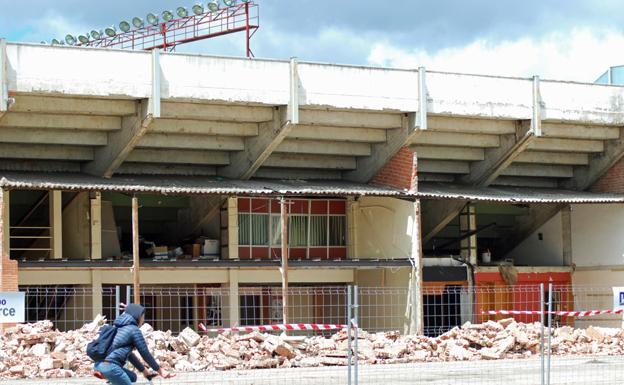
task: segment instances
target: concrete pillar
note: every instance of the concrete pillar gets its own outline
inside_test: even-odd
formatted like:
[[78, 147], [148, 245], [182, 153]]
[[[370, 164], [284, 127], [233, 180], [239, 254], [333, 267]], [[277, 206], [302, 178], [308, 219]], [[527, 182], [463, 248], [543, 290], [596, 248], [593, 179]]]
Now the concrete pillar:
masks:
[[10, 210], [9, 191], [0, 188], [0, 291], [18, 291], [18, 265], [16, 261], [10, 259], [10, 220], [9, 216]]
[[357, 225], [358, 221], [359, 201], [355, 200], [353, 197], [349, 197], [347, 201], [347, 254], [348, 258], [358, 258], [357, 241]]
[[572, 247], [572, 240], [571, 217], [571, 206], [567, 205], [561, 210], [562, 226], [562, 243], [563, 257], [562, 255], [563, 266], [571, 266], [573, 262]]
[[228, 227], [228, 258], [232, 259], [236, 259], [239, 257], [238, 248], [238, 199], [235, 197], [229, 197], [227, 203]]
[[91, 259], [97, 260], [102, 258], [102, 212], [101, 193], [97, 192], [90, 200], [90, 233], [91, 235], [90, 250]]
[[61, 191], [54, 190], [49, 192], [49, 214], [50, 232], [51, 240], [50, 238], [51, 258], [54, 259], [62, 259], [63, 255], [62, 240], [63, 240], [62, 233], [62, 212], [63, 210], [62, 195]]
[[[475, 206], [471, 204], [467, 204], [460, 214], [460, 235], [462, 236], [466, 233], [477, 230], [476, 210]], [[478, 253], [477, 244], [477, 235], [475, 234], [460, 241], [461, 257], [468, 261], [473, 265], [477, 265], [477, 257]]]
[[91, 270], [91, 276], [92, 298], [92, 317], [95, 318], [99, 314], [103, 314], [103, 306], [102, 283], [102, 276], [101, 271], [95, 270]]
[[237, 270], [229, 269], [229, 277], [228, 314], [229, 325], [223, 325], [228, 327], [240, 326], [240, 316], [239, 293], [239, 271]]
[[422, 242], [421, 217], [421, 211], [420, 200], [415, 200], [413, 207], [413, 216], [411, 234], [412, 241], [411, 252], [412, 269], [410, 274], [408, 296], [408, 302], [410, 310], [408, 314], [407, 322], [408, 326], [406, 331], [410, 334], [415, 334], [422, 335], [424, 331], [423, 294], [422, 288], [423, 286], [423, 281]]

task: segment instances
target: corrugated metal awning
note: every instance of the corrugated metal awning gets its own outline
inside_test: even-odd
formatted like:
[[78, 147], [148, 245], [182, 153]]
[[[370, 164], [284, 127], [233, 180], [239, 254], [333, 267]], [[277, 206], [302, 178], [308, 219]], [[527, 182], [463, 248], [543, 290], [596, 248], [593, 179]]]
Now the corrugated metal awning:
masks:
[[529, 204], [534, 203], [549, 204], [568, 203], [572, 204], [611, 203], [624, 203], [624, 194], [604, 193], [581, 191], [552, 189], [530, 188], [508, 187], [477, 187], [440, 183], [420, 183], [419, 186], [418, 196], [423, 199], [445, 199], [507, 203], [522, 203]]
[[115, 176], [109, 179], [95, 177], [83, 174], [46, 173], [8, 172], [0, 172], [0, 187], [10, 189], [85, 191], [109, 191], [131, 193], [145, 193], [191, 195], [265, 195], [269, 196], [290, 195], [360, 196], [381, 196], [403, 198], [415, 198], [416, 194], [412, 192], [384, 187], [340, 181], [322, 180], [232, 180], [213, 177], [140, 176]]

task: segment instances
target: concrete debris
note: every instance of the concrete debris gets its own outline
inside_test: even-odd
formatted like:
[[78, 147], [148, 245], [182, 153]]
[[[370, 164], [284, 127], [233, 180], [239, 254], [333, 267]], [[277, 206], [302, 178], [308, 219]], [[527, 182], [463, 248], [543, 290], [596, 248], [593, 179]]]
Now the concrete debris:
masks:
[[[181, 372], [247, 369], [334, 366], [348, 365], [349, 356], [347, 332], [343, 330], [329, 337], [319, 336], [310, 337], [278, 335], [255, 332], [247, 334], [224, 333], [214, 337], [199, 334], [188, 327], [175, 337], [171, 331], [162, 332], [144, 323], [141, 329], [154, 356], [165, 368]], [[537, 323], [531, 324], [518, 323], [512, 319], [505, 319], [497, 322], [491, 321], [480, 324], [469, 323], [456, 327], [437, 337], [429, 337], [412, 335], [402, 336], [397, 332], [370, 333], [360, 329], [358, 336], [359, 350], [358, 360], [363, 364], [391, 364], [425, 362], [523, 359], [539, 354], [541, 326]], [[50, 321], [18, 325], [0, 333], [0, 379], [31, 378], [65, 378], [91, 376], [93, 364], [86, 354], [86, 345], [96, 337], [100, 327], [107, 322], [103, 316], [98, 317], [80, 329], [64, 332], [56, 331]], [[624, 330], [594, 327], [583, 330], [565, 326], [552, 330], [552, 347], [554, 355], [624, 355]]]

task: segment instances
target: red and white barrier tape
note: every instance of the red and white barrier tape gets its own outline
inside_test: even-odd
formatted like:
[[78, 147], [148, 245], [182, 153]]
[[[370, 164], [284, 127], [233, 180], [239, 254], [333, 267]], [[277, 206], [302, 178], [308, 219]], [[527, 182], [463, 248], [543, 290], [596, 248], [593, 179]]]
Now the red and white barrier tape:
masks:
[[[571, 317], [588, 317], [609, 314], [623, 314], [624, 310], [614, 310], [603, 310], [581, 311], [553, 311], [549, 313], [553, 315]], [[496, 315], [532, 315], [549, 314], [547, 311], [542, 312], [538, 310], [497, 310], [493, 311], [485, 311], [481, 314]]]
[[271, 325], [249, 326], [245, 326], [229, 328], [218, 328], [208, 329], [204, 324], [200, 323], [197, 328], [204, 332], [215, 332], [220, 333], [228, 331], [237, 332], [269, 331], [286, 331], [309, 330], [323, 331], [324, 330], [338, 330], [347, 328], [347, 325], [335, 324], [281, 324]]

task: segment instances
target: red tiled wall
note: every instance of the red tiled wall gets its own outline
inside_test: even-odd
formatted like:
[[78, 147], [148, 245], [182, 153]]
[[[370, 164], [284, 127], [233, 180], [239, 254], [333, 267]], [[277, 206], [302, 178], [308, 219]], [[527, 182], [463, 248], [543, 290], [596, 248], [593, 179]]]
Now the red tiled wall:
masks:
[[407, 147], [403, 147], [394, 157], [389, 160], [386, 164], [371, 181], [371, 183], [379, 185], [408, 190], [417, 187], [412, 185], [417, 173], [414, 161], [415, 154]]

